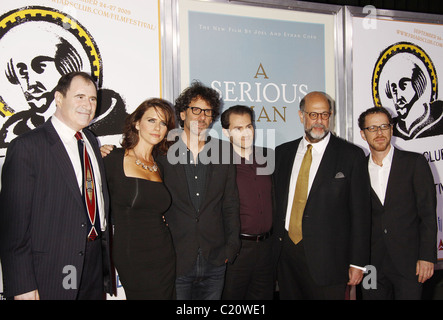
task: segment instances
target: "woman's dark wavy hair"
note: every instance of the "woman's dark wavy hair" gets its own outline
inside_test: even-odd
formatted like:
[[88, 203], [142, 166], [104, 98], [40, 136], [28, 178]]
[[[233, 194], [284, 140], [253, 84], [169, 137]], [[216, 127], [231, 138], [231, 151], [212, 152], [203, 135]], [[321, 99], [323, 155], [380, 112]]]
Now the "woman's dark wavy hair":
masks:
[[175, 101], [175, 111], [177, 119], [181, 127], [183, 127], [184, 123], [180, 116], [180, 112], [186, 111], [189, 105], [194, 99], [199, 98], [205, 101], [212, 107], [213, 113], [212, 119], [214, 122], [220, 113], [221, 102], [219, 93], [214, 89], [204, 86], [201, 82], [194, 80], [189, 87], [185, 89]]
[[154, 107], [157, 111], [162, 110], [165, 116], [165, 120], [167, 127], [167, 131], [163, 140], [158, 144], [154, 146], [153, 152], [153, 156], [166, 154], [170, 145], [175, 141], [167, 141], [167, 136], [169, 131], [175, 128], [175, 118], [173, 108], [169, 102], [160, 98], [152, 98], [141, 103], [134, 112], [127, 116], [123, 130], [123, 139], [121, 145], [126, 150], [132, 149], [138, 144], [139, 140], [138, 130], [136, 128], [136, 124], [143, 116], [147, 110]]

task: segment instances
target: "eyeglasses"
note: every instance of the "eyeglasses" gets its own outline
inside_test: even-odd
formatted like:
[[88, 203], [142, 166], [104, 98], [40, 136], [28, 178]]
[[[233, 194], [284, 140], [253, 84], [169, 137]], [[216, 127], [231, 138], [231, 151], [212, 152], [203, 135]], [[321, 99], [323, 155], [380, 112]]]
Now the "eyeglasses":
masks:
[[188, 106], [191, 110], [194, 115], [200, 115], [203, 110], [205, 116], [208, 117], [212, 117], [213, 115], [213, 110], [211, 109], [202, 109], [198, 107], [192, 107]]
[[385, 130], [389, 130], [391, 128], [391, 124], [383, 124], [379, 126], [375, 126], [375, 125], [364, 128], [362, 129], [367, 130], [370, 132], [376, 132], [380, 129], [384, 131]]
[[321, 119], [324, 120], [328, 120], [331, 114], [330, 112], [316, 113], [318, 112], [308, 112], [302, 111], [307, 114], [311, 120], [317, 120], [318, 117], [321, 116]]

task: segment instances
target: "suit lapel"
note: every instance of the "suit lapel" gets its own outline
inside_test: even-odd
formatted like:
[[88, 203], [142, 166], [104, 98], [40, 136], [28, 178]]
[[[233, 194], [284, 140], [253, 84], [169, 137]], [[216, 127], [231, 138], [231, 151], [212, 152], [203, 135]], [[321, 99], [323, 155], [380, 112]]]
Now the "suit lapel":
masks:
[[44, 125], [44, 127], [47, 132], [52, 153], [56, 161], [55, 161], [66, 183], [71, 189], [73, 194], [77, 194], [80, 196], [76, 197], [81, 205], [83, 205], [80, 191], [73, 166], [64, 146], [60, 138], [52, 124], [49, 119]]
[[400, 150], [394, 147], [394, 152], [390, 171], [387, 186], [384, 205], [386, 206], [388, 205], [390, 200], [396, 191], [394, 187], [396, 179], [402, 175], [405, 169], [402, 168], [402, 163], [401, 159], [402, 155]]
[[[218, 161], [219, 165], [223, 163], [223, 147], [222, 140], [217, 139], [210, 137], [205, 146], [202, 152], [208, 155], [208, 158], [211, 159], [206, 166], [205, 188], [203, 189], [203, 193], [201, 196], [202, 201], [200, 205], [202, 209], [204, 208], [209, 198], [205, 196], [208, 190], [213, 190], [209, 187], [212, 183], [212, 176], [215, 169], [213, 161]], [[212, 158], [212, 153], [216, 150], [218, 150], [217, 158]], [[229, 144], [230, 149], [229, 150], [229, 156], [233, 155], [233, 150]], [[231, 157], [231, 163], [233, 163]]]
[[334, 171], [336, 167], [337, 158], [336, 155], [339, 154], [335, 146], [336, 142], [336, 138], [331, 134], [330, 139], [324, 153], [312, 185], [308, 197], [307, 201], [308, 203], [312, 193], [315, 194], [316, 189], [322, 184], [325, 179], [329, 179], [335, 173]]
[[284, 183], [281, 188], [280, 187], [281, 192], [285, 192], [286, 202], [284, 206], [284, 208], [286, 208], [288, 204], [289, 199], [288, 198], [290, 186], [291, 177], [292, 169], [294, 164], [295, 158], [299, 145], [301, 141], [301, 138], [297, 140], [296, 139], [294, 144], [288, 148], [287, 152], [283, 155], [283, 159], [282, 160], [283, 164], [281, 170], [283, 172], [288, 172], [288, 174], [283, 175], [284, 179], [282, 179]]
[[103, 164], [102, 158], [99, 147], [97, 141], [95, 137], [89, 130], [85, 129], [84, 128], [83, 132], [85, 136], [88, 140], [91, 145], [99, 167], [100, 175], [101, 180], [103, 188], [102, 192], [104, 201], [106, 215], [110, 211], [108, 210], [109, 204], [109, 198], [106, 179], [104, 163]]
[[[374, 189], [372, 188], [372, 184], [370, 190], [371, 194], [371, 198], [376, 199], [378, 205], [383, 206], [383, 203], [382, 205], [381, 201], [378, 196]], [[368, 166], [369, 164], [369, 160], [370, 162], [369, 158], [371, 155], [369, 154], [366, 158], [368, 162]]]

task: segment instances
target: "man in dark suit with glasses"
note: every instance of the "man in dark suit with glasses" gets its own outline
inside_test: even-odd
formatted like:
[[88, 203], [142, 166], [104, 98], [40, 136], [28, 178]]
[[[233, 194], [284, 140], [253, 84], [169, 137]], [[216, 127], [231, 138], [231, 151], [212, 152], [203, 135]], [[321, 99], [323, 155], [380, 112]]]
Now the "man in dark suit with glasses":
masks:
[[371, 183], [372, 215], [371, 264], [375, 266], [377, 271], [377, 289], [363, 289], [363, 298], [368, 299], [421, 299], [423, 283], [432, 277], [437, 257], [436, 193], [433, 176], [425, 157], [421, 154], [397, 149], [391, 143], [391, 138], [393, 134], [393, 120], [388, 110], [382, 107], [373, 107], [362, 113], [358, 120], [361, 136], [368, 143], [370, 151], [367, 164]]
[[276, 148], [275, 182], [276, 206], [276, 218], [274, 222], [274, 229], [278, 262], [278, 282], [281, 299], [345, 299], [346, 284], [355, 285], [362, 280], [364, 267], [369, 263], [370, 207], [370, 198], [369, 181], [363, 149], [334, 136], [329, 130], [331, 116], [333, 111], [330, 100], [322, 92], [311, 92], [304, 97], [300, 103], [299, 117], [305, 131], [305, 136], [296, 140], [285, 143]]

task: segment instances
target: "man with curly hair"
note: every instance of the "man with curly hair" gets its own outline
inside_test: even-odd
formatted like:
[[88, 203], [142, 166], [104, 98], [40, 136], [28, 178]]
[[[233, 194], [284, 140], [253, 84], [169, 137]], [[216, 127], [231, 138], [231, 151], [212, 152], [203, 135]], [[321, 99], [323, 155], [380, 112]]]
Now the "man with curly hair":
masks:
[[226, 263], [233, 262], [240, 248], [240, 233], [239, 202], [236, 181], [236, 168], [232, 161], [226, 161], [225, 154], [232, 154], [232, 148], [228, 142], [224, 142], [208, 135], [208, 129], [219, 113], [221, 103], [219, 95], [214, 89], [205, 86], [199, 82], [193, 82], [176, 100], [175, 105], [176, 113], [179, 123], [183, 130], [179, 130], [176, 143], [168, 150], [168, 155], [158, 160], [164, 175], [164, 182], [168, 188], [172, 198], [172, 204], [165, 214], [165, 218], [171, 230], [177, 258], [177, 271], [176, 285], [177, 299], [191, 300], [220, 299], [223, 288]]

